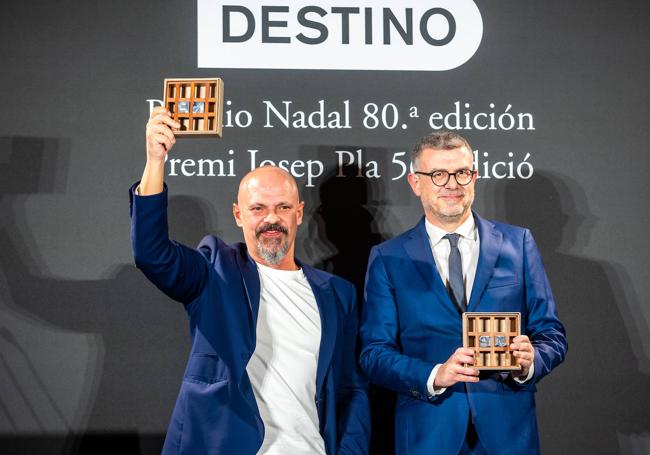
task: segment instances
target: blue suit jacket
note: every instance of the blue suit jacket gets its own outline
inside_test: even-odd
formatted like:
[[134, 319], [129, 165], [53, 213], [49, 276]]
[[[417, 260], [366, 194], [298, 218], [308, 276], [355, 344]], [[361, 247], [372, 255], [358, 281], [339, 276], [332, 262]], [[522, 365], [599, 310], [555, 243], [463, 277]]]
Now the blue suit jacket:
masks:
[[435, 364], [444, 363], [462, 343], [462, 316], [451, 300], [435, 265], [423, 218], [417, 226], [395, 238], [375, 247], [370, 256], [361, 326], [362, 349], [360, 362], [370, 381], [399, 393], [396, 408], [396, 444], [398, 454], [457, 454], [463, 444], [470, 414], [483, 445], [492, 454], [533, 454], [539, 452], [534, 395], [536, 383], [564, 359], [567, 347], [564, 328], [557, 317], [554, 300], [538, 249], [529, 231], [518, 227], [487, 221], [474, 214], [480, 238], [480, 252], [476, 274], [467, 311], [522, 312], [522, 332], [530, 337], [535, 348], [534, 377], [522, 386], [505, 373], [483, 374], [479, 383], [457, 383], [438, 396], [429, 398], [426, 383]]
[[[191, 352], [164, 445], [163, 454], [256, 454], [263, 441], [264, 429], [246, 370], [246, 366], [255, 348], [255, 330], [260, 298], [260, 283], [257, 268], [243, 243], [230, 246], [213, 236], [205, 237], [196, 250], [168, 240], [167, 219], [167, 192], [150, 196], [136, 196], [131, 189], [132, 241], [136, 264], [154, 284], [170, 297], [185, 304], [189, 318], [192, 343]], [[328, 454], [362, 454], [368, 451], [370, 416], [365, 382], [357, 367], [355, 349], [358, 319], [353, 285], [345, 280], [307, 266], [300, 264], [313, 290], [321, 317], [322, 334], [318, 359], [315, 397], [321, 433]]]

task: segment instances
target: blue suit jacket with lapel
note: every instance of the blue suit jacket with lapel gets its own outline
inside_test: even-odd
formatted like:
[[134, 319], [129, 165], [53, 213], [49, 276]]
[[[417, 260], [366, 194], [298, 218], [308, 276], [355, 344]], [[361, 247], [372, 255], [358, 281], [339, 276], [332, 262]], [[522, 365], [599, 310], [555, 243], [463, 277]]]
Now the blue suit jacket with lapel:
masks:
[[[255, 331], [260, 295], [260, 283], [257, 269], [244, 244], [228, 245], [212, 235], [205, 237], [196, 250], [168, 240], [167, 219], [167, 190], [158, 195], [137, 196], [132, 193], [135, 186], [131, 188], [132, 242], [136, 264], [155, 285], [172, 298], [185, 304], [190, 323], [192, 342], [191, 352], [164, 445], [163, 454], [256, 454], [263, 441], [264, 429], [246, 370], [246, 366], [255, 348]], [[368, 451], [370, 419], [366, 385], [357, 367], [355, 347], [358, 321], [353, 284], [300, 263], [313, 290], [320, 313], [322, 332], [317, 371], [315, 400], [319, 418], [320, 431], [328, 454], [362, 454]]]
[[360, 362], [370, 381], [399, 393], [396, 411], [396, 444], [399, 455], [432, 453], [457, 454], [463, 444], [470, 414], [483, 445], [493, 454], [531, 454], [539, 452], [534, 396], [535, 384], [564, 359], [567, 347], [564, 328], [558, 318], [554, 300], [539, 252], [530, 232], [526, 229], [484, 220], [474, 214], [480, 240], [480, 252], [476, 274], [468, 304], [468, 311], [507, 312], [522, 312], [522, 332], [530, 337], [535, 348], [534, 377], [524, 385], [520, 385], [507, 374], [482, 375], [479, 383], [457, 383], [438, 396], [429, 397], [426, 383], [434, 365], [445, 362], [462, 343], [462, 316], [451, 300], [435, 265], [423, 218], [414, 228], [374, 248], [371, 253], [367, 275], [361, 330], [362, 348]]

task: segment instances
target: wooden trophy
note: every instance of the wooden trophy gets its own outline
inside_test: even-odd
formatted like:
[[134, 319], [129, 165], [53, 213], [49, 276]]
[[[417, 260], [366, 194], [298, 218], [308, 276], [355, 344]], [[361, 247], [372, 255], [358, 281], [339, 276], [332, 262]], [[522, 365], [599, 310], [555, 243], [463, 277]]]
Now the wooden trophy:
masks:
[[182, 79], [174, 78], [164, 79], [164, 105], [172, 114], [173, 118], [181, 124], [180, 129], [173, 129], [174, 135], [178, 137], [195, 136], [222, 136], [223, 112], [223, 80], [218, 78]]
[[463, 347], [468, 347], [474, 349], [476, 362], [474, 367], [480, 370], [519, 370], [520, 366], [516, 364], [516, 359], [511, 353], [509, 346], [514, 338], [521, 333], [521, 313], [515, 312], [511, 313], [503, 312], [490, 313], [486, 312], [465, 312], [462, 320], [463, 328]]

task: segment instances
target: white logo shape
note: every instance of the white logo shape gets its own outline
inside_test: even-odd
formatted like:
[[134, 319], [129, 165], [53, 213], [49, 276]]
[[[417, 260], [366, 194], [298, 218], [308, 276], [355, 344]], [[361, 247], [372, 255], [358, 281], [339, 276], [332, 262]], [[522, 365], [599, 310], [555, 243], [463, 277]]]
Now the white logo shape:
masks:
[[198, 0], [198, 68], [240, 68], [439, 71], [454, 69], [468, 61], [478, 49], [482, 38], [483, 24], [479, 10], [473, 0], [450, 0], [420, 1], [406, 0], [360, 1], [351, 6], [349, 1], [333, 0], [318, 2], [269, 0], [265, 1], [245, 0]]

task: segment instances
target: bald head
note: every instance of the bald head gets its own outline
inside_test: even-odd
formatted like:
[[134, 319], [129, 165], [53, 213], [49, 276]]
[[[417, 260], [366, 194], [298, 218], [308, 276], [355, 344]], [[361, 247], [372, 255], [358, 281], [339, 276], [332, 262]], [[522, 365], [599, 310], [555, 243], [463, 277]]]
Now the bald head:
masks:
[[240, 205], [244, 203], [243, 198], [247, 201], [250, 199], [251, 194], [255, 194], [261, 190], [266, 191], [274, 189], [277, 191], [283, 191], [297, 203], [300, 198], [297, 184], [294, 177], [288, 172], [278, 167], [272, 166], [264, 166], [255, 169], [247, 173], [240, 182], [238, 191], [237, 200]]
[[291, 174], [281, 168], [270, 166], [265, 166], [254, 170], [245, 175], [240, 182], [237, 201], [233, 206], [233, 214], [236, 222], [243, 230], [244, 238], [250, 254], [256, 262], [272, 267], [289, 270], [296, 270], [297, 266], [294, 260], [294, 246], [297, 228], [302, 223], [303, 208], [304, 204], [300, 201], [298, 188], [295, 180]]

